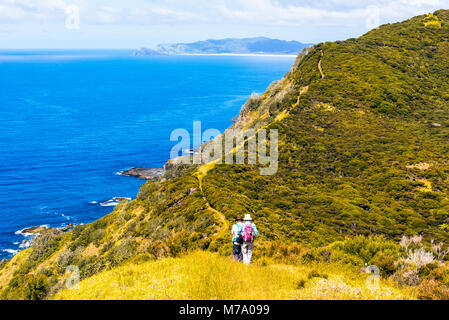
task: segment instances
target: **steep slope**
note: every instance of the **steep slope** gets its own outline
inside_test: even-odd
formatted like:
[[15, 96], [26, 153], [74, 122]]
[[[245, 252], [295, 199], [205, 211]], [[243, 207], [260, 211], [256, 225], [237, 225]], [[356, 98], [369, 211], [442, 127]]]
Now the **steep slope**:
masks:
[[[120, 204], [111, 214], [90, 225], [79, 226], [67, 234], [48, 232], [38, 239], [34, 247], [20, 253], [0, 268], [0, 284], [4, 298], [22, 298], [27, 296], [28, 288], [42, 288], [42, 297], [50, 296], [62, 288], [67, 265], [80, 267], [81, 278], [86, 278], [106, 269], [131, 261], [176, 256], [189, 250], [198, 249], [230, 253], [228, 234], [230, 223], [237, 214], [251, 213], [255, 217], [261, 234], [256, 251], [256, 257], [280, 258], [294, 256], [293, 263], [321, 260], [330, 262], [340, 260], [358, 266], [368, 263], [376, 263], [385, 277], [399, 272], [396, 262], [404, 253], [396, 244], [403, 235], [422, 234], [427, 244], [432, 239], [447, 242], [449, 238], [449, 168], [448, 163], [449, 135], [449, 11], [442, 10], [400, 23], [382, 26], [357, 39], [317, 45], [300, 53], [292, 69], [281, 81], [272, 84], [264, 95], [250, 97], [233, 126], [238, 129], [257, 128], [279, 129], [279, 172], [273, 176], [260, 176], [258, 167], [249, 165], [220, 165], [206, 164], [200, 167], [171, 164], [164, 180], [145, 183], [135, 201]], [[382, 235], [389, 240], [355, 240], [346, 245], [340, 243], [347, 237], [375, 235]], [[439, 279], [447, 284], [449, 272], [445, 269]]]
[[[218, 166], [203, 179], [204, 189], [212, 206], [232, 217], [237, 212], [251, 213], [256, 215], [264, 235], [270, 240], [286, 238], [314, 245], [322, 245], [349, 235], [381, 233], [397, 239], [403, 234], [423, 233], [432, 238], [447, 240], [448, 185], [447, 180], [448, 88], [449, 72], [447, 54], [448, 11], [438, 11], [435, 15], [417, 17], [403, 23], [384, 26], [355, 40], [317, 45], [305, 56], [301, 56], [298, 65], [277, 85], [279, 93], [268, 92], [260, 98], [253, 98], [246, 106], [239, 120], [256, 111], [257, 117], [249, 117], [239, 127], [261, 126], [260, 122], [270, 123], [281, 115], [289, 115], [269, 126], [279, 130], [281, 138], [279, 173], [273, 177], [259, 177], [257, 168], [248, 166]], [[440, 25], [425, 25], [430, 20], [439, 21]], [[418, 167], [419, 163], [428, 163], [426, 167]]]

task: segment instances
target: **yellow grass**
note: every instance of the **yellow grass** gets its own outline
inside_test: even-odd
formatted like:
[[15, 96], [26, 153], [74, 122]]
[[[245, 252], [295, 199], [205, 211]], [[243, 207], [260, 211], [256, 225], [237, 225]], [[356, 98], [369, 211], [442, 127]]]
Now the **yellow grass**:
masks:
[[321, 109], [325, 111], [333, 112], [337, 109], [335, 107], [329, 104], [322, 103], [318, 103], [316, 107]]
[[[136, 265], [132, 264], [119, 267], [96, 275], [81, 282], [78, 289], [65, 289], [54, 297], [58, 300], [67, 300], [78, 299], [85, 300], [122, 299], [126, 300], [133, 299], [143, 300], [164, 299], [189, 299], [196, 300], [203, 299], [207, 300], [220, 299], [226, 300], [245, 299], [286, 299], [290, 300], [297, 299], [402, 299], [409, 294], [381, 281], [379, 289], [369, 288], [366, 283], [367, 275], [352, 271], [333, 265], [317, 266], [295, 266], [274, 264], [265, 266], [259, 265], [246, 266], [216, 254], [199, 251], [180, 258], [169, 258], [157, 261], [151, 261]], [[310, 277], [312, 269], [328, 276]]]
[[289, 116], [289, 112], [286, 110], [285, 109], [282, 113], [277, 116], [276, 121], [281, 121], [287, 117]]
[[424, 26], [427, 27], [441, 28], [441, 23], [438, 17], [431, 13], [427, 15], [424, 22]]
[[427, 27], [432, 27], [441, 28], [441, 24], [440, 21], [433, 20], [431, 21], [424, 22], [424, 26]]
[[432, 184], [431, 182], [425, 179], [416, 180], [424, 185], [424, 187], [422, 187], [418, 188], [419, 191], [424, 192], [431, 192], [433, 191]]
[[8, 262], [6, 267], [1, 270], [0, 271], [0, 291], [7, 287], [8, 284], [13, 277], [15, 272], [18, 270], [21, 265], [25, 262], [29, 255], [30, 255], [31, 251], [29, 248], [28, 250], [24, 250], [18, 253], [9, 261]]
[[215, 166], [215, 161], [205, 164], [198, 168], [197, 173], [198, 180], [199, 179], [201, 179], [205, 177], [209, 171], [213, 169]]
[[424, 163], [413, 164], [415, 165], [409, 165], [405, 167], [408, 169], [417, 169], [423, 171], [428, 170], [431, 166], [432, 168], [432, 164], [426, 163], [422, 162]]

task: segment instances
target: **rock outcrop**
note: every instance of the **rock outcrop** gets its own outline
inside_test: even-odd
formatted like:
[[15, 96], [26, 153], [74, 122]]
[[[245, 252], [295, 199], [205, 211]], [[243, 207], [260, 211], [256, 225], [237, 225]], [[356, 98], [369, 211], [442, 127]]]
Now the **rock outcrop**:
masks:
[[121, 175], [136, 177], [140, 179], [147, 180], [151, 180], [158, 179], [163, 176], [164, 172], [164, 168], [151, 168], [138, 167], [134, 168], [131, 168], [131, 169], [120, 172]]

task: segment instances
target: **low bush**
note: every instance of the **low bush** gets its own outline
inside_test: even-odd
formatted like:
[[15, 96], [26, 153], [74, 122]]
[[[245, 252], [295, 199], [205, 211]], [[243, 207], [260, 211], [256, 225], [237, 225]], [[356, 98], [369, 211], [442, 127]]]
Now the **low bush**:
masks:
[[33, 276], [27, 281], [24, 295], [26, 300], [40, 300], [44, 298], [46, 296], [47, 292], [47, 288], [48, 284], [45, 276], [41, 275], [37, 276]]

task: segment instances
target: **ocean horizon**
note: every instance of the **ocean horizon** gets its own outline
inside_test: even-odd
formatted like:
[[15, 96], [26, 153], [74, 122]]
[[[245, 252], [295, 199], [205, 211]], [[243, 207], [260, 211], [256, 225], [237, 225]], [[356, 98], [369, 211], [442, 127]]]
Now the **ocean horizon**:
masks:
[[134, 198], [144, 180], [119, 175], [118, 172], [134, 167], [162, 167], [169, 158], [174, 143], [170, 141], [170, 133], [178, 127], [192, 131], [193, 121], [201, 121], [203, 130], [213, 128], [222, 131], [229, 127], [242, 106], [252, 93], [263, 93], [272, 81], [281, 79], [294, 62], [294, 56], [196, 55], [150, 57], [131, 57], [132, 50], [0, 50], [0, 121], [4, 124], [0, 128], [0, 259], [8, 258], [28, 245], [27, 236], [19, 231], [35, 226], [63, 227], [68, 225], [89, 223], [111, 212], [115, 204], [114, 197]]

